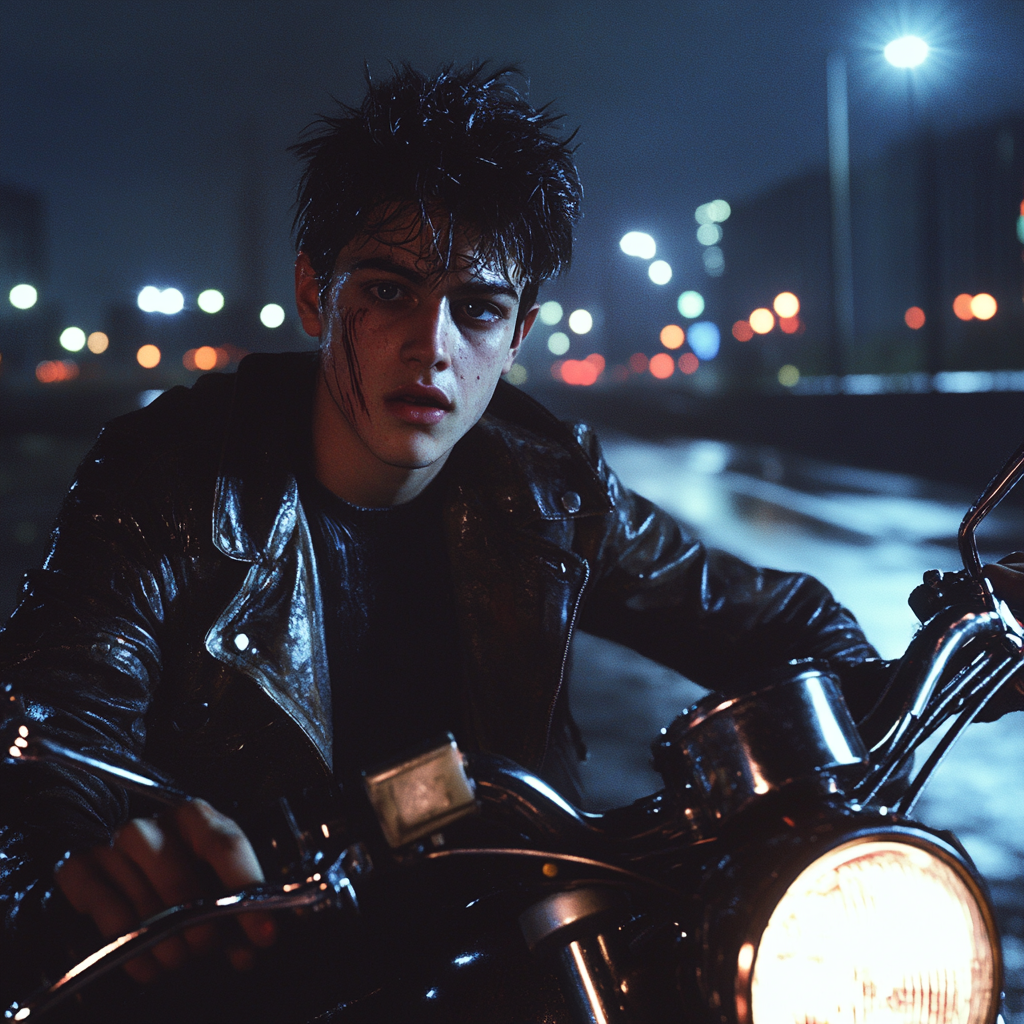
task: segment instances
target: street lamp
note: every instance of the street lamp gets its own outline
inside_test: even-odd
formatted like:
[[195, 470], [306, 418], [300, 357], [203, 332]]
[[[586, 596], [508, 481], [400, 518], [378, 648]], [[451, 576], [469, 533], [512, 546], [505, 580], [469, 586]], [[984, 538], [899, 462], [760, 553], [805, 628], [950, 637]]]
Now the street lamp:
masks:
[[[834, 324], [838, 350], [836, 354], [839, 366], [848, 369], [854, 336], [852, 233], [850, 188], [848, 71], [845, 55], [840, 51], [833, 51], [827, 58], [827, 100], [828, 146], [832, 223]], [[883, 48], [885, 59], [895, 67], [911, 69], [922, 64], [929, 54], [928, 44], [917, 36], [907, 35], [891, 41]]]

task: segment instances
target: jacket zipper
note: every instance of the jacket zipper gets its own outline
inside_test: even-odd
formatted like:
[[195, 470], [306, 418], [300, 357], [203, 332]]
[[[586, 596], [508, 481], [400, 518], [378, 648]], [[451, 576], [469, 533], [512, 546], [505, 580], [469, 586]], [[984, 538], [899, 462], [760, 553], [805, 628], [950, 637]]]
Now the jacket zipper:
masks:
[[560, 675], [557, 689], [549, 707], [548, 721], [544, 748], [541, 761], [545, 758], [550, 744], [550, 736], [556, 704], [564, 684], [566, 671], [575, 624], [577, 619], [581, 600], [589, 580], [590, 570], [588, 561], [583, 558], [584, 576], [583, 581], [574, 603], [567, 634], [560, 671]]

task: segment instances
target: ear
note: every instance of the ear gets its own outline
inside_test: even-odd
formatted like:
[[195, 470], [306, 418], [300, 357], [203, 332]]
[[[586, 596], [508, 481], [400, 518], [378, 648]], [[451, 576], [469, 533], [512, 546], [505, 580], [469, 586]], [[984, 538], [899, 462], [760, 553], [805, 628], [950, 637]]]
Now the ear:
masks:
[[319, 307], [319, 284], [308, 257], [304, 252], [300, 252], [295, 263], [295, 292], [297, 309], [305, 332], [312, 337], [319, 337], [322, 332]]
[[523, 342], [533, 326], [539, 311], [539, 304], [535, 304], [525, 315], [517, 326], [510, 349], [502, 369], [502, 374], [508, 373], [516, 358]]

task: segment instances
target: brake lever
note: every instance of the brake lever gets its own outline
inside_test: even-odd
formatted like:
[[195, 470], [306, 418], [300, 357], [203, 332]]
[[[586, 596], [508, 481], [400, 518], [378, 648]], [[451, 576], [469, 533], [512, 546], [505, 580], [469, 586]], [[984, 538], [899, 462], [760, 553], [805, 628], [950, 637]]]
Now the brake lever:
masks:
[[271, 886], [252, 886], [216, 899], [202, 898], [161, 912], [141, 923], [137, 928], [114, 939], [72, 967], [52, 985], [36, 993], [23, 1003], [14, 1002], [5, 1012], [4, 1019], [18, 1021], [45, 1014], [86, 985], [183, 930], [219, 919], [245, 913], [303, 909], [315, 911], [331, 908], [354, 914], [359, 912], [358, 898], [343, 865], [347, 850], [324, 872], [315, 872], [303, 881]]

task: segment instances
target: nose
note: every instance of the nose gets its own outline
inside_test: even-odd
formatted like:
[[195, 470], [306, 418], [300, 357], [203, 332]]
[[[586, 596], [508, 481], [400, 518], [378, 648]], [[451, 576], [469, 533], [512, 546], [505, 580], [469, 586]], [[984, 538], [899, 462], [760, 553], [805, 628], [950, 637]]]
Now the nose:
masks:
[[419, 363], [425, 368], [440, 370], [448, 367], [451, 363], [451, 354], [457, 331], [448, 302], [443, 299], [439, 301], [422, 303], [417, 315], [409, 325], [409, 332], [403, 346], [402, 354], [406, 361]]

